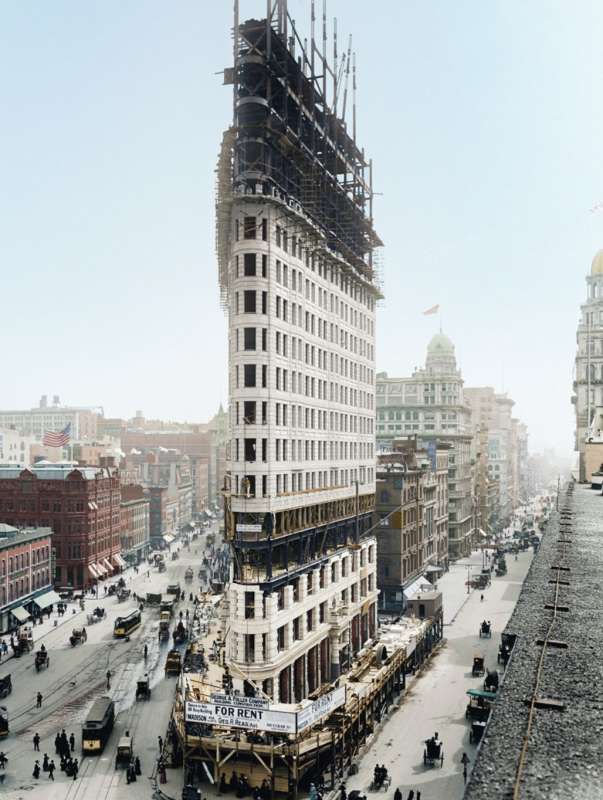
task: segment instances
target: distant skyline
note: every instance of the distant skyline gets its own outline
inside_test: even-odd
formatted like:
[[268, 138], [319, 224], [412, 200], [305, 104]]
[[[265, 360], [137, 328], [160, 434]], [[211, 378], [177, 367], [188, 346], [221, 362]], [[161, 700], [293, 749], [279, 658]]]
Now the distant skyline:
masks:
[[[132, 416], [139, 407], [147, 417], [206, 422], [227, 399], [226, 323], [220, 306], [214, 250], [214, 172], [222, 131], [231, 123], [232, 93], [217, 73], [232, 63], [232, 3], [113, 1], [6, 3], [0, 30], [0, 100], [4, 112], [0, 135], [0, 257], [4, 310], [0, 325], [4, 382], [0, 386], [0, 408], [32, 408], [43, 393], [58, 394], [66, 404], [103, 406], [108, 416]], [[377, 370], [404, 376], [423, 363], [427, 343], [440, 324], [421, 312], [439, 302], [443, 331], [453, 340], [466, 385], [503, 388], [515, 401], [514, 414], [528, 424], [531, 450], [551, 446], [568, 453], [573, 447], [572, 371], [579, 306], [586, 296], [584, 277], [603, 242], [603, 113], [599, 104], [603, 18], [599, 2], [468, 0], [445, 4], [380, 0], [369, 15], [360, 0], [328, 0], [329, 28], [337, 15], [340, 43], [352, 32], [357, 55], [359, 140], [375, 163], [375, 225], [384, 242], [384, 293], [377, 320]], [[298, 26], [308, 29], [309, 1], [288, 0]], [[241, 18], [263, 15], [265, 0], [241, 0]]]

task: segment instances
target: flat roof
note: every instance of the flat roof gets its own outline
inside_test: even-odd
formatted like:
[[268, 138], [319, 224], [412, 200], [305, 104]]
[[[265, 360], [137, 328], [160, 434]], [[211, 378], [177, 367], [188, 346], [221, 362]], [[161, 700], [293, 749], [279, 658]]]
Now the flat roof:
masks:
[[54, 535], [51, 527], [41, 527], [20, 529], [4, 524], [0, 524], [0, 550], [17, 546], [38, 539]]

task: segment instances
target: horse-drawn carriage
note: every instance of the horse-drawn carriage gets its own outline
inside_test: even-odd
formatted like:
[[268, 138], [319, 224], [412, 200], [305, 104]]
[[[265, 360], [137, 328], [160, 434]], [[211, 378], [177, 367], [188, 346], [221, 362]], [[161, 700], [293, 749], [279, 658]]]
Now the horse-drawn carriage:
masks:
[[74, 647], [78, 644], [81, 644], [87, 641], [87, 636], [86, 629], [83, 627], [79, 628], [74, 628], [70, 637], [69, 640], [71, 646]]
[[388, 790], [391, 784], [391, 777], [384, 765], [380, 766], [377, 764], [374, 769], [374, 775], [370, 786], [369, 791], [378, 791], [382, 789], [386, 791]]
[[476, 656], [473, 658], [472, 673], [472, 677], [479, 677], [485, 674], [484, 656]]
[[467, 693], [469, 697], [469, 702], [466, 708], [465, 716], [467, 720], [486, 722], [490, 714], [492, 704], [496, 698], [496, 694], [491, 692], [487, 692], [479, 690], [469, 689]]
[[13, 652], [15, 657], [18, 658], [23, 654], [32, 651], [34, 647], [33, 634], [29, 628], [22, 628], [19, 632], [16, 642], [13, 646]]
[[492, 634], [491, 629], [491, 622], [484, 620], [481, 624], [479, 630], [479, 638], [491, 638]]
[[443, 742], [434, 736], [424, 741], [424, 749], [423, 758], [424, 766], [434, 766], [439, 762], [441, 768], [443, 765], [444, 757]]
[[41, 669], [49, 667], [49, 657], [47, 652], [45, 648], [44, 648], [37, 651], [35, 655], [35, 666], [36, 672], [39, 672]]
[[118, 602], [123, 602], [129, 598], [132, 590], [123, 588], [119, 588], [117, 592], [117, 596]]
[[194, 572], [192, 568], [188, 567], [185, 572], [185, 580], [188, 582], [192, 581], [194, 577]]
[[469, 734], [469, 740], [470, 744], [477, 744], [481, 741], [486, 725], [486, 721], [476, 720], [472, 720], [471, 727]]
[[188, 633], [186, 628], [181, 619], [175, 628], [173, 632], [173, 636], [174, 646], [185, 642], [188, 638]]
[[498, 689], [499, 685], [499, 676], [496, 670], [491, 671], [487, 670], [486, 676], [484, 682], [483, 688], [485, 692], [496, 693]]
[[12, 684], [11, 675], [9, 674], [0, 678], [0, 699], [6, 698], [12, 691]]
[[91, 614], [87, 614], [87, 624], [90, 625], [94, 624], [98, 622], [106, 616], [106, 612], [104, 608], [96, 607]]
[[151, 696], [151, 691], [149, 679], [148, 675], [145, 674], [145, 677], [142, 679], [137, 681], [136, 696], [136, 700], [142, 699], [149, 700]]

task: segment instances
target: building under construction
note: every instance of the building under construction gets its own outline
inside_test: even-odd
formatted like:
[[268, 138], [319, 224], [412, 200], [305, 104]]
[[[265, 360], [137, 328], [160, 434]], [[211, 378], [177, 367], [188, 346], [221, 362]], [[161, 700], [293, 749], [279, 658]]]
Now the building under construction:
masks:
[[[340, 682], [361, 663], [366, 667], [377, 637], [376, 539], [373, 531], [375, 498], [375, 305], [381, 293], [373, 253], [381, 244], [373, 226], [372, 164], [356, 141], [356, 66], [350, 38], [340, 52], [336, 20], [329, 38], [325, 7], [320, 25], [312, 2], [309, 38], [302, 38], [288, 12], [286, 0], [267, 0], [265, 18], [242, 21], [235, 1], [233, 67], [225, 70], [225, 83], [233, 86], [233, 125], [224, 135], [217, 170], [216, 239], [221, 297], [229, 320], [229, 407], [231, 436], [225, 502], [225, 529], [232, 556], [232, 576], [223, 601], [221, 662], [229, 668], [217, 706], [191, 699], [187, 723], [209, 727], [213, 732], [203, 744], [204, 751], [186, 746], [187, 761], [214, 759], [212, 772], [221, 771], [222, 755], [227, 752], [230, 771], [241, 757], [248, 775], [259, 760], [264, 778], [284, 792], [302, 776], [300, 742], [319, 718], [328, 727], [332, 713], [345, 714], [347, 699]], [[399, 685], [403, 646], [387, 668], [379, 692], [389, 692]], [[309, 746], [306, 768], [329, 758], [336, 736]], [[259, 731], [267, 751], [242, 746], [240, 728]]]

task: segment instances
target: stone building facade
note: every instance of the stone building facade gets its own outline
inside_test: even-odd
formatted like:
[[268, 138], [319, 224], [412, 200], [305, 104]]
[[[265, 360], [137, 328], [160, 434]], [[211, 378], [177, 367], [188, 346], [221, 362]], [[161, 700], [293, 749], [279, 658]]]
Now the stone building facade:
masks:
[[579, 481], [591, 480], [585, 469], [585, 444], [588, 438], [600, 439], [601, 434], [593, 424], [596, 409], [603, 406], [603, 249], [594, 256], [590, 272], [586, 277], [587, 295], [585, 302], [580, 306], [580, 316], [576, 336], [577, 349], [575, 359], [572, 403], [575, 408], [575, 449], [579, 455]]
[[416, 435], [426, 442], [446, 442], [450, 444], [448, 458], [448, 534], [449, 556], [453, 561], [470, 553], [475, 522], [472, 464], [472, 434], [469, 408], [464, 400], [462, 375], [456, 364], [454, 346], [448, 337], [440, 333], [434, 336], [428, 346], [425, 367], [417, 370], [408, 378], [393, 378], [384, 373], [377, 374], [377, 444], [380, 451], [390, 451], [395, 437], [403, 435]]

